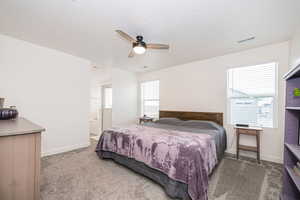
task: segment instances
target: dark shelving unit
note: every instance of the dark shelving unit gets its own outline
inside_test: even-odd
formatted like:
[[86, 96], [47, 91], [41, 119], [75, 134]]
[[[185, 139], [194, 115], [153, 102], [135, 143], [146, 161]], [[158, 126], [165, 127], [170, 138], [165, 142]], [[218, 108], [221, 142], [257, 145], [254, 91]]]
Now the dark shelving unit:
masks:
[[300, 107], [286, 107], [287, 110], [300, 110]]
[[281, 200], [300, 200], [300, 176], [296, 175], [293, 169], [296, 164], [300, 161], [299, 131], [300, 117], [300, 97], [296, 97], [293, 92], [295, 88], [300, 88], [300, 65], [299, 65], [293, 69], [286, 74], [284, 78], [286, 81], [286, 98], [285, 121], [284, 148], [284, 160], [283, 183], [283, 190], [281, 196], [280, 195]]

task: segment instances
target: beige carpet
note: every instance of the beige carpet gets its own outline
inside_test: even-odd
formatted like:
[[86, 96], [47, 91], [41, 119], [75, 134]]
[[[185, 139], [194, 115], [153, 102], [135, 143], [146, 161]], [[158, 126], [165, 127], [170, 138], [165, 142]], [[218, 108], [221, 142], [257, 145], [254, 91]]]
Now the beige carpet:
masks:
[[[41, 199], [44, 200], [171, 200], [165, 194], [162, 188], [150, 180], [131, 171], [126, 168], [107, 160], [100, 160], [94, 151], [95, 145], [94, 141], [91, 147], [58, 155], [43, 158], [42, 162]], [[256, 164], [252, 159], [245, 159], [238, 161], [227, 156], [220, 164], [212, 176], [210, 182], [210, 200], [278, 200], [279, 194], [281, 190], [281, 182], [282, 176], [281, 171], [282, 166], [277, 164], [266, 162], [260, 165]]]

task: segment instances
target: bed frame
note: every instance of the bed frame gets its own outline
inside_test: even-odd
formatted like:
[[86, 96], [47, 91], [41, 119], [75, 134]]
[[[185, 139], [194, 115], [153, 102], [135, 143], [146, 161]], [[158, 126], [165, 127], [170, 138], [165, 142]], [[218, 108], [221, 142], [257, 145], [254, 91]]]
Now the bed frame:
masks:
[[[111, 159], [120, 164], [142, 175], [151, 179], [155, 182], [162, 186], [167, 194], [172, 198], [188, 200], [192, 200], [191, 199], [188, 193], [188, 185], [184, 183], [171, 179], [166, 175], [160, 171], [149, 167], [143, 163], [135, 160], [131, 158], [127, 158], [126, 156], [119, 155], [115, 153], [106, 151], [98, 151], [97, 153], [100, 158], [105, 159]], [[159, 111], [160, 117], [171, 117], [178, 118], [182, 120], [205, 120], [212, 121], [222, 126], [223, 126], [223, 113], [203, 112], [195, 112], [173, 111], [163, 111]]]
[[223, 113], [211, 112], [195, 112], [177, 111], [166, 111], [160, 110], [159, 113], [159, 117], [162, 118], [170, 117], [177, 118], [183, 120], [203, 120], [212, 121], [222, 126], [223, 126]]

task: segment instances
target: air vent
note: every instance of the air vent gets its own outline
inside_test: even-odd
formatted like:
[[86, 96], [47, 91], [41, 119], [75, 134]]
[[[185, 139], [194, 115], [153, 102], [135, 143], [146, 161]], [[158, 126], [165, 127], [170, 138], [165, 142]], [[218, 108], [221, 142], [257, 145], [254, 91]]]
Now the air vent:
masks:
[[242, 43], [250, 41], [255, 39], [255, 37], [252, 37], [248, 38], [238, 41], [238, 43]]

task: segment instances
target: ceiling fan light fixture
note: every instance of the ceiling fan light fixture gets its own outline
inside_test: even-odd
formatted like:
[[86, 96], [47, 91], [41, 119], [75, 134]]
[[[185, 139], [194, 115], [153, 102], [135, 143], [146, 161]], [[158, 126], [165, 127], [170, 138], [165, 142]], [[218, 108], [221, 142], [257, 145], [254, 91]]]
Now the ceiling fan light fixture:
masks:
[[162, 44], [154, 43], [146, 44], [143, 40], [143, 36], [139, 35], [135, 37], [137, 38], [135, 39], [128, 34], [120, 30], [116, 30], [116, 31], [120, 36], [128, 41], [132, 44], [132, 48], [128, 56], [130, 58], [134, 57], [135, 54], [143, 54], [145, 53], [147, 49], [164, 49], [168, 50], [169, 49], [169, 45], [167, 44]]
[[133, 49], [136, 54], [144, 54], [146, 50], [145, 46], [141, 44], [139, 44], [135, 46], [134, 45]]

